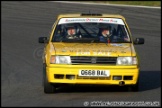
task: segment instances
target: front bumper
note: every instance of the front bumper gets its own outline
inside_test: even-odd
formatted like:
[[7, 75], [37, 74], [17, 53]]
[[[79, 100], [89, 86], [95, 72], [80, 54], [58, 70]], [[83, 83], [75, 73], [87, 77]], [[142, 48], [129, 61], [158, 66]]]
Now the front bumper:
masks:
[[[50, 66], [46, 67], [46, 72], [48, 80], [48, 82], [52, 83], [56, 83], [73, 84], [98, 84], [115, 85], [119, 85], [120, 80], [121, 81], [124, 81], [125, 84], [123, 85], [135, 85], [137, 82], [139, 74], [139, 68], [136, 66], [107, 66], [89, 65], [52, 65], [54, 66]], [[102, 70], [109, 70], [110, 72], [110, 76], [108, 77], [82, 77], [78, 76], [79, 72], [80, 69]], [[119, 77], [122, 79], [114, 79], [114, 77]]]

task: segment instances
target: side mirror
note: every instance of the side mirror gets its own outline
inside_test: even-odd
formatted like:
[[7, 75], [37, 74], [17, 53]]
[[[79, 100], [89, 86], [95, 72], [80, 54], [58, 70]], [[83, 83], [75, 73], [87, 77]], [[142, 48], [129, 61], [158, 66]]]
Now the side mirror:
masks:
[[134, 40], [134, 44], [144, 44], [144, 38], [137, 38]]
[[48, 42], [47, 37], [39, 37], [39, 41], [38, 39], [39, 43], [47, 43]]

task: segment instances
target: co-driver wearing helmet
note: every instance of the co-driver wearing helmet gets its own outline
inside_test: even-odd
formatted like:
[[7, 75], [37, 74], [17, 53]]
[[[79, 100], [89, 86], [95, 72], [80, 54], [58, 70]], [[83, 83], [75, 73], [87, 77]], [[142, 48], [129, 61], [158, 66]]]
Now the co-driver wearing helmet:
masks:
[[[101, 34], [100, 38], [99, 36], [101, 42], [118, 42], [119, 41], [118, 38], [122, 39], [121, 38], [117, 36], [114, 36], [110, 35], [110, 30], [107, 28], [103, 28]], [[122, 40], [126, 41], [124, 42], [129, 42], [130, 40], [131, 39], [127, 37], [129, 36], [123, 36], [125, 37], [121, 37], [124, 38]]]
[[107, 42], [108, 40], [107, 41], [109, 34], [110, 36], [110, 32], [108, 28], [103, 28], [101, 34], [100, 38], [99, 36], [101, 42]]

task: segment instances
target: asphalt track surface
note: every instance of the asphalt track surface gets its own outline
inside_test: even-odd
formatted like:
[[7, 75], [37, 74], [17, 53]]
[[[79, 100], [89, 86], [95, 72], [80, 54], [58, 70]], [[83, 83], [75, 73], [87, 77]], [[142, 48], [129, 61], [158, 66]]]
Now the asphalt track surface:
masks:
[[[141, 101], [148, 102], [146, 101], [152, 102], [157, 101], [161, 104], [161, 47], [161, 16], [160, 18], [161, 9], [135, 8], [122, 7], [89, 5], [70, 4], [50, 2], [29, 2], [21, 1], [17, 2], [7, 1], [2, 1], [1, 8], [1, 40], [1, 68], [1, 105], [4, 106], [59, 106], [85, 106], [82, 104], [86, 101], [90, 102], [95, 101], [111, 102], [114, 101], [130, 101], [134, 102]], [[74, 87], [68, 86], [62, 88], [55, 94], [44, 94], [42, 84], [42, 61], [41, 56], [44, 44], [38, 44], [38, 37], [43, 36], [48, 36], [51, 29], [52, 25], [56, 19], [56, 16], [61, 13], [89, 12], [89, 10], [92, 12], [119, 14], [124, 15], [134, 38], [137, 37], [141, 37], [145, 38], [145, 45], [136, 45], [135, 47], [139, 54], [141, 62], [140, 84], [140, 88], [139, 92], [125, 92], [124, 90], [117, 88], [112, 88], [105, 86], [78, 86]]]

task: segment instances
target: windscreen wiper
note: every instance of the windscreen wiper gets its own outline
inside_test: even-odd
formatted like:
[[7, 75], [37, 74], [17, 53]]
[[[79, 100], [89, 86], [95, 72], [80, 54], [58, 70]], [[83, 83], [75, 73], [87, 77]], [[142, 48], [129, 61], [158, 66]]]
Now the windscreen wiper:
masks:
[[91, 41], [91, 43], [98, 42], [100, 41], [99, 38], [93, 38]]

